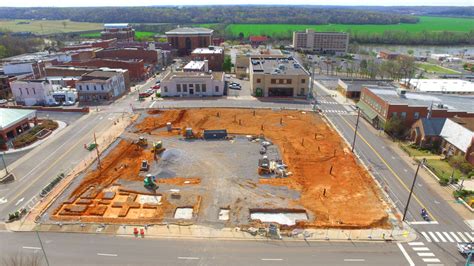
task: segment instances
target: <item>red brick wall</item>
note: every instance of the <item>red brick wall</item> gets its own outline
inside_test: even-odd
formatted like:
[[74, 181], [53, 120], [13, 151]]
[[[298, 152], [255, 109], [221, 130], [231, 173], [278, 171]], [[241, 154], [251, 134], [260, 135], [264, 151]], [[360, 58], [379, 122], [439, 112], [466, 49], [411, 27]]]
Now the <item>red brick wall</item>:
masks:
[[103, 50], [96, 52], [96, 57], [99, 58], [109, 59], [130, 60], [141, 59], [144, 63], [149, 64], [157, 64], [158, 60], [158, 53], [156, 50], [134, 49], [111, 49], [109, 50]]
[[202, 61], [207, 60], [208, 60], [208, 62], [209, 70], [218, 71], [222, 71], [222, 67], [224, 62], [224, 54], [193, 54], [195, 53], [191, 54], [192, 60]]
[[145, 79], [147, 76], [147, 74], [143, 61], [126, 61], [112, 60], [96, 59], [80, 62], [71, 62], [67, 65], [78, 66], [101, 67], [115, 68], [124, 69], [128, 69], [128, 75], [130, 80], [135, 81], [139, 81]]
[[[171, 43], [172, 47], [178, 50], [178, 55], [182, 56], [186, 55], [190, 55], [193, 50], [197, 48], [201, 48], [210, 46], [211, 42], [212, 35], [194, 36], [188, 36], [182, 35], [184, 36], [168, 36], [168, 42]], [[188, 37], [191, 41], [191, 48], [189, 49], [186, 48], [186, 40]]]

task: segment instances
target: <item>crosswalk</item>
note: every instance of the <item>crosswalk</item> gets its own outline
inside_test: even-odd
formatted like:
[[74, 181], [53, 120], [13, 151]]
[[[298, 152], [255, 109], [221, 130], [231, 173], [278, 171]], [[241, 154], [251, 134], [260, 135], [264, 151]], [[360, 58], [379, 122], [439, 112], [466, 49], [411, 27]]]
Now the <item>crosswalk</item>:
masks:
[[326, 113], [335, 113], [344, 114], [348, 114], [349, 112], [345, 110], [334, 110], [322, 109], [321, 112]]
[[319, 104], [329, 104], [336, 105], [340, 104], [340, 103], [333, 101], [327, 101], [321, 100], [316, 102]]
[[428, 231], [430, 232], [421, 232], [421, 235], [429, 242], [438, 242], [436, 243], [445, 242], [449, 242], [453, 243], [458, 242], [473, 242], [474, 240], [474, 232], [437, 232], [439, 231], [434, 232]]
[[413, 249], [413, 251], [419, 256], [423, 262], [428, 263], [427, 265], [430, 266], [441, 266], [444, 264], [440, 264], [441, 261], [439, 260], [433, 252], [431, 252], [429, 248], [425, 246], [423, 242], [411, 242], [407, 244]]

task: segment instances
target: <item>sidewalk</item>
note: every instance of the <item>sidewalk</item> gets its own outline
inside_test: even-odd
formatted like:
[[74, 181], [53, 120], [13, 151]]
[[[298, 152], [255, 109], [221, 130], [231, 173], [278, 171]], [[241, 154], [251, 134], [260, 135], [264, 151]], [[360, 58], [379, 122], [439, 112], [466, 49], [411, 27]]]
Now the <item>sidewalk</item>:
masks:
[[[349, 99], [343, 96], [336, 90], [330, 90], [328, 89], [322, 84], [315, 80], [314, 85], [322, 90], [326, 93], [330, 95], [334, 95], [331, 97], [337, 102], [342, 105], [355, 105], [355, 102], [351, 99]], [[318, 96], [315, 97], [319, 98]], [[318, 99], [317, 99], [318, 101], [320, 100]]]
[[[265, 233], [253, 235], [238, 228], [224, 228], [220, 229], [199, 225], [179, 225], [173, 224], [151, 225], [130, 225], [108, 224], [89, 224], [81, 223], [63, 224], [59, 223], [51, 224], [35, 224], [31, 222], [15, 222], [6, 225], [7, 229], [14, 231], [32, 231], [37, 230], [43, 232], [81, 233], [92, 234], [103, 234], [128, 237], [142, 237], [140, 233], [135, 234], [135, 228], [139, 233], [142, 229], [144, 233], [143, 237], [149, 238], [172, 238], [195, 239], [236, 240], [269, 240]], [[399, 229], [366, 229], [354, 230], [332, 229], [296, 229], [286, 234], [281, 234], [282, 240], [289, 241], [334, 241], [339, 242], [343, 241], [358, 242], [383, 242], [387, 241], [404, 242], [409, 242], [417, 239], [417, 233], [407, 226], [405, 228]]]

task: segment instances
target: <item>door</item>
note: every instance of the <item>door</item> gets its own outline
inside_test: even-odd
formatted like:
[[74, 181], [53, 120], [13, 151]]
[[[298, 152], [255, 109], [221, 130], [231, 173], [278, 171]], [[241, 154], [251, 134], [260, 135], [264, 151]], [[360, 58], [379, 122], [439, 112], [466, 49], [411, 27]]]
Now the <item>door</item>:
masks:
[[189, 94], [192, 95], [194, 94], [194, 89], [189, 89]]

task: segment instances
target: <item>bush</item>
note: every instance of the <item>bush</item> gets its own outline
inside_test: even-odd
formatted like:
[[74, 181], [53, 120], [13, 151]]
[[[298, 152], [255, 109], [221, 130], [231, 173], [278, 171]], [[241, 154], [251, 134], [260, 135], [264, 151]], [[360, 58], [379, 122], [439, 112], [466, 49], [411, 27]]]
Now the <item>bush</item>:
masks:
[[451, 156], [453, 157], [449, 158], [448, 163], [453, 167], [459, 169], [462, 173], [467, 174], [473, 171], [473, 167], [470, 163], [466, 161], [464, 157], [459, 155], [457, 156]]
[[439, 183], [440, 185], [444, 186], [448, 185], [449, 181], [449, 179], [445, 178], [440, 178]]
[[461, 199], [465, 200], [469, 197], [474, 196], [474, 191], [467, 190], [461, 189], [463, 190], [459, 190], [453, 191], [453, 196], [456, 198], [463, 198]]
[[58, 127], [58, 123], [52, 120], [42, 120], [40, 124], [37, 125], [28, 131], [24, 133], [19, 136], [17, 136], [13, 142], [14, 147], [16, 148], [20, 148], [28, 145], [34, 142], [38, 139], [35, 135], [43, 129], [54, 130]]

